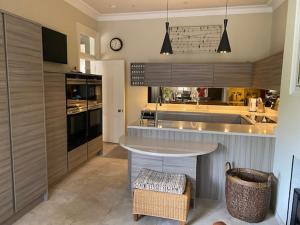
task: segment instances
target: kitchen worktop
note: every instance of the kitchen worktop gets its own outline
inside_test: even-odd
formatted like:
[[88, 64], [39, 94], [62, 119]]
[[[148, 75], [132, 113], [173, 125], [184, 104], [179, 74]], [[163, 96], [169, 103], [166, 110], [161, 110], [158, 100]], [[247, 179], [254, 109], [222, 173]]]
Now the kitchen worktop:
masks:
[[[133, 128], [146, 129], [153, 130], [151, 129], [172, 130], [179, 130], [185, 132], [212, 133], [218, 134], [235, 135], [253, 136], [260, 137], [275, 137], [277, 124], [275, 123], [257, 123], [253, 120], [249, 119], [246, 115], [257, 116], [266, 116], [273, 119], [275, 121], [277, 121], [277, 111], [275, 111], [267, 108], [265, 113], [249, 112], [248, 107], [240, 106], [211, 106], [201, 105], [197, 106], [183, 105], [171, 105], [165, 104], [158, 107], [158, 112], [172, 112], [180, 114], [185, 113], [192, 113], [221, 114], [225, 114], [238, 115], [240, 116], [249, 122], [249, 124], [241, 124], [219, 123], [198, 122], [184, 121], [159, 120], [155, 127], [152, 120], [144, 120], [141, 122], [140, 120], [129, 125], [128, 128]], [[143, 109], [146, 110], [155, 111], [156, 104], [149, 104]]]
[[218, 144], [208, 144], [197, 142], [169, 139], [161, 139], [145, 138], [141, 138], [137, 136], [122, 136], [120, 139], [120, 145], [129, 151], [140, 154], [145, 155], [165, 157], [190, 157], [208, 154], [218, 149]]
[[[269, 108], [266, 108], [266, 113], [250, 112], [249, 111], [247, 106], [230, 106], [208, 105], [198, 105], [176, 104], [162, 104], [162, 106], [158, 106], [158, 111], [165, 112], [178, 112], [185, 113], [183, 112], [194, 113], [208, 113], [227, 114], [246, 115], [253, 114], [251, 115], [267, 116], [278, 119], [277, 118], [277, 116], [278, 112]], [[154, 103], [149, 103], [142, 109], [144, 110], [155, 111], [156, 109], [156, 104]]]
[[276, 131], [276, 124], [262, 124], [246, 125], [236, 124], [214, 123], [197, 122], [179, 121], [175, 121], [159, 120], [156, 128], [153, 124], [153, 121], [147, 120], [143, 120], [143, 124], [138, 121], [129, 125], [128, 128], [148, 129], [150, 130], [154, 129], [169, 130], [179, 130], [183, 132], [189, 132], [210, 133], [232, 135], [256, 136], [263, 137], [275, 137]]

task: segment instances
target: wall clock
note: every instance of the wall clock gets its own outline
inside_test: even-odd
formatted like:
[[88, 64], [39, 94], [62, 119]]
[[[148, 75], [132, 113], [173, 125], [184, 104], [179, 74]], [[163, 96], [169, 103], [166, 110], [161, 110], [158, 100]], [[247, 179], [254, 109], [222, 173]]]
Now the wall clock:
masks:
[[119, 38], [113, 38], [110, 42], [110, 48], [114, 51], [120, 51], [123, 47], [123, 41]]

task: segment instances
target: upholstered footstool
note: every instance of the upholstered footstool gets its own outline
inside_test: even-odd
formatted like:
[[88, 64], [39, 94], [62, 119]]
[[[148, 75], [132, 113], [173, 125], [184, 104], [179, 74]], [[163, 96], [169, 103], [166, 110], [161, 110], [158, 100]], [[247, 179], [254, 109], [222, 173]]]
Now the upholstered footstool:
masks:
[[164, 173], [145, 169], [143, 169], [134, 183], [133, 198], [133, 215], [135, 222], [142, 216], [151, 216], [175, 220], [179, 221], [180, 225], [185, 225], [187, 220], [188, 215], [190, 206], [191, 188], [191, 183], [186, 181], [185, 175]]

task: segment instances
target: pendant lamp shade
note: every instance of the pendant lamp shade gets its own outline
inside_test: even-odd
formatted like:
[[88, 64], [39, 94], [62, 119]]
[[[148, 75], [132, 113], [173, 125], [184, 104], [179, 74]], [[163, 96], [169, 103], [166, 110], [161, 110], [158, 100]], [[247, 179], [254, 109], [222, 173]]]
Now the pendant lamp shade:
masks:
[[159, 53], [166, 55], [173, 54], [172, 46], [171, 43], [169, 33], [169, 22], [166, 22], [166, 32], [163, 43], [161, 50], [161, 52]]
[[228, 5], [228, 0], [226, 2], [226, 12], [224, 22], [224, 29], [221, 39], [220, 43], [217, 50], [218, 53], [230, 53], [231, 51], [231, 49], [228, 36], [227, 29], [228, 21], [227, 17]]
[[173, 52], [170, 38], [169, 33], [169, 28], [168, 13], [169, 5], [169, 1], [167, 0], [167, 17], [166, 28], [166, 32], [163, 43], [160, 54], [167, 55], [173, 54]]
[[228, 35], [227, 33], [227, 29], [228, 19], [225, 19], [224, 22], [224, 30], [222, 36], [217, 52], [220, 53], [230, 53], [231, 51], [231, 47], [229, 41]]

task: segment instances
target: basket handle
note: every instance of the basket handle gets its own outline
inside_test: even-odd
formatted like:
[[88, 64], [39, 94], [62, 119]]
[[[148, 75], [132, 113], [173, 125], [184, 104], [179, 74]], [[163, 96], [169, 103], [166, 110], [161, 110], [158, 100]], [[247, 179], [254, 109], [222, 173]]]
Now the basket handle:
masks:
[[268, 183], [271, 184], [272, 184], [273, 178], [274, 178], [274, 174], [273, 173], [269, 173], [268, 179]]
[[226, 172], [227, 171], [232, 169], [231, 163], [230, 162], [226, 162], [225, 167]]

